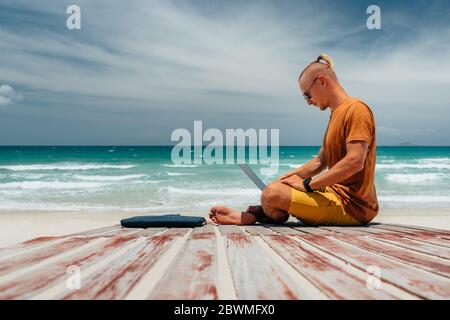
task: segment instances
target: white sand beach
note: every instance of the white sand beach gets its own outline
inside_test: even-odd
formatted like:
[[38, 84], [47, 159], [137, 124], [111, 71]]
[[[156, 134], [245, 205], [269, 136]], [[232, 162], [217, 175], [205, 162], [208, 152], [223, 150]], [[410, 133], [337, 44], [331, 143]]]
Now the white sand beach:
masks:
[[[38, 211], [33, 212], [27, 211], [0, 211], [0, 247], [9, 245], [42, 236], [58, 236], [112, 225], [119, 224], [121, 219], [137, 215], [145, 215], [145, 213], [121, 212], [60, 212]], [[372, 222], [387, 223], [406, 224], [450, 230], [450, 208], [443, 209], [381, 209], [379, 214]], [[207, 216], [207, 213], [183, 212], [184, 215], [190, 215]], [[289, 221], [297, 221], [294, 217]]]

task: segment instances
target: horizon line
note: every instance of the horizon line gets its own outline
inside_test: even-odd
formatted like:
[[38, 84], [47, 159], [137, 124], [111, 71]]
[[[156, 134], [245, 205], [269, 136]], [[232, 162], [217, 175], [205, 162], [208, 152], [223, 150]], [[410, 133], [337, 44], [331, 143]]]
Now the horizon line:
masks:
[[[112, 145], [106, 144], [104, 145], [0, 145], [0, 148], [9, 147], [67, 147], [174, 147], [177, 145], [117, 145]], [[378, 145], [375, 147], [450, 147], [450, 145], [416, 145], [410, 144], [412, 145]], [[321, 147], [321, 145], [281, 145], [277, 147]], [[221, 147], [237, 147], [239, 146], [233, 145], [225, 145]], [[200, 147], [193, 145], [189, 147]], [[209, 145], [202, 145], [203, 148]], [[271, 147], [271, 145], [267, 145], [267, 147]], [[248, 146], [242, 146], [245, 147], [250, 147]]]

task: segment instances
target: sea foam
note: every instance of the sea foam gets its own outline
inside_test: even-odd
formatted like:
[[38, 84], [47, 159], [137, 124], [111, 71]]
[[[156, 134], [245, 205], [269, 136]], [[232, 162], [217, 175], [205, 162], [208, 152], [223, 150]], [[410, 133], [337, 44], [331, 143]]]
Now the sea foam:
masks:
[[51, 181], [23, 181], [21, 182], [12, 182], [0, 184], [0, 189], [31, 189], [35, 190], [40, 189], [81, 189], [96, 188], [103, 187], [109, 185], [108, 183], [94, 182], [73, 182]]
[[95, 175], [75, 175], [73, 176], [75, 179], [87, 181], [120, 181], [136, 179], [142, 178], [146, 176], [145, 174], [134, 174], [130, 175], [111, 176]]
[[434, 173], [418, 173], [416, 174], [388, 174], [386, 175], [386, 179], [393, 182], [406, 183], [412, 183], [430, 181], [435, 181], [440, 179], [444, 176], [442, 174]]
[[84, 163], [76, 163], [64, 162], [66, 163], [42, 164], [13, 165], [0, 166], [0, 169], [15, 171], [23, 171], [46, 170], [84, 170], [107, 169], [127, 169], [135, 167], [135, 165], [116, 165], [110, 164], [88, 163], [90, 164]]

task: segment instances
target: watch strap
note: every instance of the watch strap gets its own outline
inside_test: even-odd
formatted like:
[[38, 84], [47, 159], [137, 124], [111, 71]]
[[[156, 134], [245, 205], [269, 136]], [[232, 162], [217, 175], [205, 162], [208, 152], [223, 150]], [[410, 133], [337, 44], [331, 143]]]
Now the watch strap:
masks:
[[303, 180], [303, 184], [305, 188], [308, 191], [306, 192], [311, 192], [315, 191], [310, 187], [310, 182], [312, 178], [308, 178]]

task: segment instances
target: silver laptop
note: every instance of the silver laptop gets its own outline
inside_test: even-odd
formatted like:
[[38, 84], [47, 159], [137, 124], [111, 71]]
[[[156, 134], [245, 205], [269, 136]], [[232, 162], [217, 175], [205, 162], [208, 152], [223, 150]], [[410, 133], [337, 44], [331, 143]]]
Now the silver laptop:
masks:
[[266, 185], [265, 184], [254, 172], [248, 165], [244, 164], [239, 164], [240, 167], [247, 175], [256, 185], [261, 191], [265, 188]]

